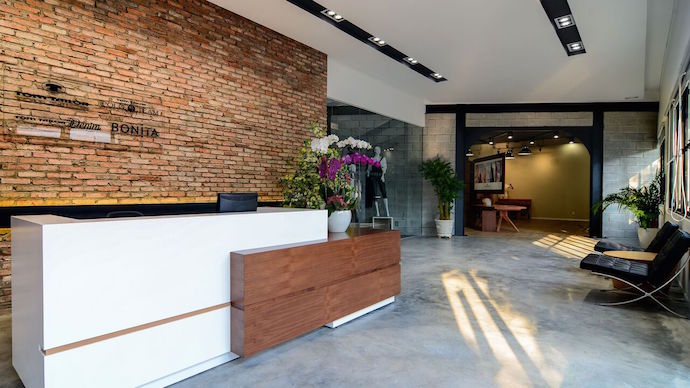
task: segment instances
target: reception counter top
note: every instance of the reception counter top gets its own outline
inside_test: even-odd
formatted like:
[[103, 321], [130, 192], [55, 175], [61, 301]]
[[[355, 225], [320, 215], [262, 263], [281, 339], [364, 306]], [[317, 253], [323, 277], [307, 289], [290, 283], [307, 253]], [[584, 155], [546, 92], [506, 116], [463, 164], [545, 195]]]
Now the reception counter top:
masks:
[[165, 386], [237, 357], [231, 350], [230, 253], [258, 248], [327, 241], [327, 211], [274, 208], [260, 208], [257, 212], [192, 214], [174, 216], [92, 219], [81, 220], [49, 215], [12, 217], [13, 288], [13, 364], [26, 387], [123, 386]]

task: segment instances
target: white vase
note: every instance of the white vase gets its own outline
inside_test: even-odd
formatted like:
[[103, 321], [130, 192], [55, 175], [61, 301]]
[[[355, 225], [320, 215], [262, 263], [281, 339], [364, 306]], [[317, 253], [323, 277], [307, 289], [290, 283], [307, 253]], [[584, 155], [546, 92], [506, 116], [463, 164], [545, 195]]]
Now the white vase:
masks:
[[435, 219], [436, 226], [437, 236], [443, 238], [451, 238], [452, 236], [454, 220], [445, 220]]
[[352, 214], [350, 210], [345, 210], [341, 211], [334, 211], [328, 218], [328, 228], [329, 232], [334, 233], [341, 233], [345, 232], [348, 228], [351, 221]]
[[646, 249], [654, 238], [659, 230], [659, 228], [644, 228], [638, 227], [638, 237], [641, 249]]

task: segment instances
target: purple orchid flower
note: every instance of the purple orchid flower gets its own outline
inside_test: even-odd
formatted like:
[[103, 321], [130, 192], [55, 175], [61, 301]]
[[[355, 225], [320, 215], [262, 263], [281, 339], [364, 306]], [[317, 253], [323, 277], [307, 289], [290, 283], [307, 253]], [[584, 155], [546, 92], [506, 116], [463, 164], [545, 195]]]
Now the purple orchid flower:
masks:
[[321, 159], [321, 161], [318, 167], [319, 171], [319, 176], [323, 179], [327, 177], [328, 164], [327, 160], [325, 156], [324, 155]]
[[328, 164], [328, 168], [327, 175], [329, 179], [333, 180], [336, 178], [337, 174], [341, 167], [341, 161], [335, 158], [330, 159], [330, 160]]

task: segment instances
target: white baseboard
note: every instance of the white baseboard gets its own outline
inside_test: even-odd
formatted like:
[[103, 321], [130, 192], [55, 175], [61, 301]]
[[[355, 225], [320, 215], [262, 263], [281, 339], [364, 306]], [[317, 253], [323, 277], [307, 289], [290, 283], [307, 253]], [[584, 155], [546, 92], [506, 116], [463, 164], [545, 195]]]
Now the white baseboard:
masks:
[[156, 380], [143, 385], [139, 388], [147, 387], [145, 388], [162, 388], [183, 380], [230, 361], [239, 358], [239, 356], [231, 352], [229, 352], [198, 364], [187, 368]]
[[360, 317], [368, 313], [385, 306], [394, 302], [395, 297], [390, 297], [365, 308], [343, 317], [325, 325], [326, 326], [332, 329], [351, 321]]
[[584, 222], [588, 222], [589, 220], [590, 219], [586, 219], [566, 218], [560, 218], [540, 217], [531, 217], [531, 219], [540, 220], [544, 220], [563, 221], [571, 221]]

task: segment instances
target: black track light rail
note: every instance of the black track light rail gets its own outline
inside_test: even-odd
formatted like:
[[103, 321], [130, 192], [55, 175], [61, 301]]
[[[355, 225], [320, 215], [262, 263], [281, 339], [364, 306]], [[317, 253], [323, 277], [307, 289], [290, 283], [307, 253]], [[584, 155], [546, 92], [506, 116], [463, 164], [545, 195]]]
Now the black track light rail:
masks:
[[323, 6], [312, 0], [286, 0], [289, 2], [317, 17], [383, 54], [415, 71], [423, 76], [436, 82], [442, 82], [448, 80], [444, 77], [433, 77], [438, 73], [418, 62], [413, 64], [406, 61], [405, 58], [412, 57], [411, 55], [407, 55], [396, 49], [389, 44], [381, 46], [369, 40], [369, 38], [376, 36], [367, 32], [345, 18], [340, 21], [336, 21], [321, 12], [329, 8]]

